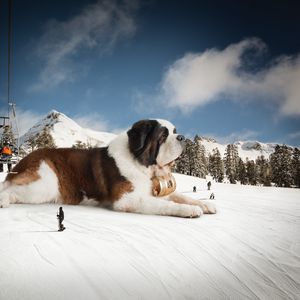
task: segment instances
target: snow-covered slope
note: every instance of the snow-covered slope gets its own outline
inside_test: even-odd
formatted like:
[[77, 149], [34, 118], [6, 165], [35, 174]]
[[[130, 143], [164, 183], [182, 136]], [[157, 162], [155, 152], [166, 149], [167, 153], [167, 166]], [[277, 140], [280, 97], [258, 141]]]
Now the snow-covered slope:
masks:
[[[0, 210], [0, 299], [23, 300], [42, 299], [46, 300], [85, 299], [93, 300], [104, 299], [277, 299], [299, 299], [300, 293], [300, 189], [258, 187], [223, 184], [213, 184], [212, 189], [216, 196], [215, 202], [218, 208], [217, 215], [205, 215], [197, 219], [184, 219], [172, 217], [152, 216], [115, 212], [97, 207], [64, 206], [65, 220], [64, 225], [68, 228], [63, 232], [57, 232], [56, 213], [59, 205], [13, 205], [9, 208]], [[207, 196], [205, 180], [177, 174], [178, 189], [186, 192], [191, 191], [193, 185], [197, 186], [198, 193], [189, 193], [194, 197], [202, 198]]]
[[45, 127], [49, 127], [49, 132], [54, 139], [55, 143], [58, 147], [71, 147], [78, 141], [88, 144], [92, 146], [100, 146], [107, 145], [115, 136], [114, 134], [105, 132], [100, 132], [94, 131], [90, 129], [83, 128], [70, 118], [62, 113], [52, 110], [40, 121], [31, 128], [30, 128], [28, 132], [21, 137], [21, 145], [26, 143], [31, 137], [35, 136], [41, 132]]

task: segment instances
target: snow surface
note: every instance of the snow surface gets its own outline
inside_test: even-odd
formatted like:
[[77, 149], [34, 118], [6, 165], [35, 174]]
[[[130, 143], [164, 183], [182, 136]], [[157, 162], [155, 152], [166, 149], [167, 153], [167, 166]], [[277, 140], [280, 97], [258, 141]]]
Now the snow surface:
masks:
[[[0, 210], [0, 299], [57, 299], [230, 299], [300, 299], [300, 191], [296, 189], [245, 186], [213, 183], [212, 191], [216, 194], [217, 215], [205, 215], [197, 219], [185, 219], [173, 217], [153, 216], [115, 212], [97, 207], [73, 206], [64, 206], [66, 231], [58, 233], [56, 215], [59, 205], [13, 205], [9, 208]], [[209, 194], [204, 180], [176, 174], [178, 189], [198, 198], [205, 198]], [[197, 186], [198, 193], [190, 193], [193, 185]]]

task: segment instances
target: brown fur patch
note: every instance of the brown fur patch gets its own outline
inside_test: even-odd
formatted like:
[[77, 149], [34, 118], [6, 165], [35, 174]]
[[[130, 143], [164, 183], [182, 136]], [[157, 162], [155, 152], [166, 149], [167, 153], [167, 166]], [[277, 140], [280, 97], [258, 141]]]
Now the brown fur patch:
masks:
[[22, 185], [28, 184], [37, 180], [41, 178], [37, 172], [40, 164], [40, 159], [37, 159], [34, 155], [29, 165], [27, 159], [23, 159], [12, 169], [13, 173], [9, 173], [6, 178], [6, 181], [10, 182], [11, 184]]
[[107, 147], [103, 148], [86, 149], [59, 148], [61, 149], [40, 149], [33, 152], [20, 161], [14, 168], [12, 172], [18, 172], [7, 176], [6, 180], [12, 184], [27, 184], [40, 178], [37, 171], [42, 161], [45, 161], [56, 174], [59, 182], [59, 190], [64, 204], [79, 204], [83, 199], [85, 195], [88, 198], [92, 198], [100, 202], [107, 201], [113, 202], [121, 198], [123, 194], [133, 190], [132, 184], [124, 177], [120, 173], [113, 158], [108, 155]]

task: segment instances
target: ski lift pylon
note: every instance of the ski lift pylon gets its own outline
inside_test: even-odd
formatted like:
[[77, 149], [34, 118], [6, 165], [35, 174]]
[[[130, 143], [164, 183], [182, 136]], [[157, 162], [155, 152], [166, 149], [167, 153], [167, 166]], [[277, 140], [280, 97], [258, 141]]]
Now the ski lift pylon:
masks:
[[[0, 115], [0, 120], [2, 120], [2, 124], [0, 124], [0, 128], [5, 128], [5, 127], [9, 126], [9, 121], [9, 117], [1, 116]], [[6, 120], [8, 120], [7, 122], [8, 124], [6, 124]]]

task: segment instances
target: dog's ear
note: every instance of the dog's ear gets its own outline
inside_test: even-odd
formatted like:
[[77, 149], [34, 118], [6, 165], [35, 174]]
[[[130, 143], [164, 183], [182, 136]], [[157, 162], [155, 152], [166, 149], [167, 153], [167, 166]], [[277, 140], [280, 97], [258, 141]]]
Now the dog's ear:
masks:
[[129, 148], [132, 153], [143, 165], [148, 166], [156, 163], [156, 155], [155, 150], [152, 144], [153, 140], [153, 134], [155, 130], [160, 124], [155, 120], [142, 120], [135, 123], [130, 130], [127, 131], [128, 138], [129, 144]]

